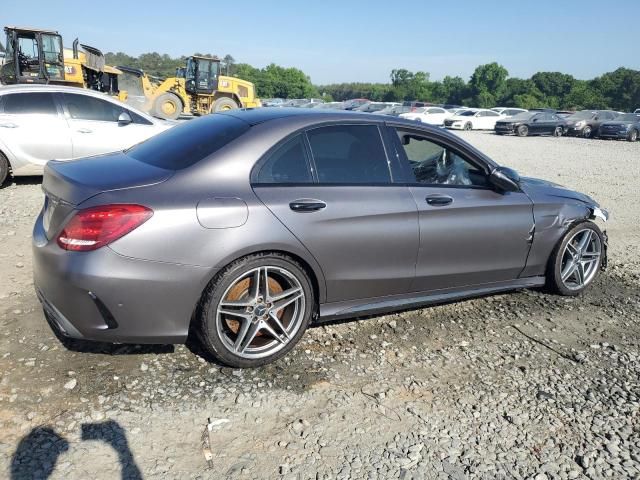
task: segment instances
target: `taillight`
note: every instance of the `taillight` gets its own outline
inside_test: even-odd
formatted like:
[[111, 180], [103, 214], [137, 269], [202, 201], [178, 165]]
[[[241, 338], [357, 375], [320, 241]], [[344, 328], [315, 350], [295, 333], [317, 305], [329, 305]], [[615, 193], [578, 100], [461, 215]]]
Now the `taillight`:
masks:
[[58, 245], [65, 250], [78, 251], [92, 251], [109, 244], [122, 237], [141, 225], [153, 215], [153, 211], [145, 206], [133, 204], [112, 204], [85, 209], [78, 212], [67, 224], [57, 238]]

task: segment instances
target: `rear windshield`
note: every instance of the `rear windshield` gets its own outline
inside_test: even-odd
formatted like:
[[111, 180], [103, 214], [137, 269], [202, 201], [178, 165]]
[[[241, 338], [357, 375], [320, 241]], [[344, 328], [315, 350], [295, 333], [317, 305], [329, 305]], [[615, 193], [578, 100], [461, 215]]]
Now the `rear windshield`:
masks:
[[247, 132], [251, 126], [245, 122], [224, 114], [214, 114], [195, 120], [188, 120], [139, 144], [126, 151], [127, 155], [140, 161], [161, 168], [171, 170], [180, 170], [193, 165]]

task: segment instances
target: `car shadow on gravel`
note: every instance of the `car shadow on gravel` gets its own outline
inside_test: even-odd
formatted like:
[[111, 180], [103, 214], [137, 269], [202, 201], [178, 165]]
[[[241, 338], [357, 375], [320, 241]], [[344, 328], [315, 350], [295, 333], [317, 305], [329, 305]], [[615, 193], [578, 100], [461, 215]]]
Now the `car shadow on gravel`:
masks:
[[172, 344], [117, 344], [94, 341], [88, 341], [70, 338], [62, 336], [57, 330], [52, 328], [53, 333], [63, 346], [67, 350], [80, 353], [89, 353], [109, 355], [132, 355], [155, 354], [169, 354], [175, 352], [175, 346]]
[[8, 181], [1, 185], [0, 184], [0, 189], [8, 188], [12, 186], [33, 185], [40, 185], [42, 182], [42, 176], [27, 176], [23, 177], [12, 178]]
[[[12, 457], [10, 475], [10, 480], [45, 479], [49, 478], [55, 469], [59, 457], [70, 449], [70, 443], [50, 426], [37, 426], [21, 439]], [[142, 479], [142, 475], [130, 449], [126, 435], [126, 431], [116, 421], [111, 420], [99, 423], [87, 423], [81, 425], [81, 441], [101, 441], [113, 448], [117, 454], [121, 469], [121, 478], [135, 480]]]

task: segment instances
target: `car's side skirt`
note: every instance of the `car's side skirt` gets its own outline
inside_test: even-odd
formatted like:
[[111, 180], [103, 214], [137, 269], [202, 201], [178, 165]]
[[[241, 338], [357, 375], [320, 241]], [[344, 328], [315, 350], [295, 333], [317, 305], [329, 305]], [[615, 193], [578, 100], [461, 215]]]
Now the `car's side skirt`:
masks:
[[425, 292], [420, 292], [382, 297], [321, 304], [320, 309], [319, 322], [358, 316], [376, 314], [448, 302], [487, 295], [506, 291], [543, 286], [545, 282], [545, 276], [536, 276], [507, 281], [452, 289], [448, 289]]

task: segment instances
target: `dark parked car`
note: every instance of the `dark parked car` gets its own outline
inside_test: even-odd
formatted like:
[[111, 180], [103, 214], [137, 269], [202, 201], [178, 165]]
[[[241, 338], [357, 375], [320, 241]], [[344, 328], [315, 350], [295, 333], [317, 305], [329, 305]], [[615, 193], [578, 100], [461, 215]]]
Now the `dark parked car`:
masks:
[[572, 136], [580, 136], [585, 138], [598, 137], [600, 130], [601, 123], [615, 119], [620, 113], [608, 110], [581, 110], [565, 118], [566, 122], [565, 134]]
[[282, 108], [226, 112], [189, 121], [125, 151], [71, 162], [48, 162], [43, 183], [46, 201], [33, 229], [34, 284], [50, 325], [59, 333], [72, 337], [113, 342], [183, 343], [191, 327], [206, 348], [223, 363], [238, 367], [255, 367], [282, 357], [295, 345], [312, 322], [384, 312], [546, 284], [562, 295], [577, 295], [593, 282], [606, 259], [606, 237], [593, 220], [608, 216], [591, 197], [542, 180], [520, 178], [515, 171], [500, 166], [472, 146], [444, 130], [391, 117], [324, 110]]
[[564, 133], [565, 121], [555, 113], [544, 111], [531, 111], [521, 113], [497, 122], [494, 129], [495, 133], [500, 135], [511, 134], [515, 134], [522, 137], [532, 135], [547, 135], [560, 136]]
[[603, 138], [624, 139], [633, 142], [640, 138], [640, 112], [638, 113], [630, 113], [620, 115], [613, 120], [602, 123], [600, 127], [599, 136]]
[[356, 109], [365, 104], [370, 103], [370, 100], [362, 98], [357, 98], [359, 99], [354, 99], [346, 100], [344, 103], [344, 109], [348, 111]]

